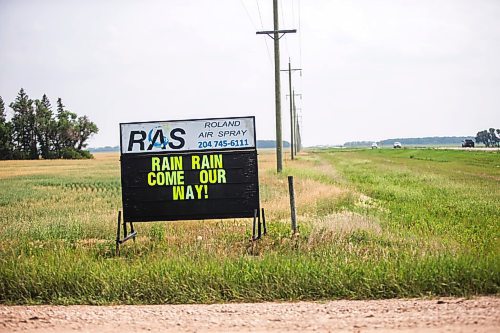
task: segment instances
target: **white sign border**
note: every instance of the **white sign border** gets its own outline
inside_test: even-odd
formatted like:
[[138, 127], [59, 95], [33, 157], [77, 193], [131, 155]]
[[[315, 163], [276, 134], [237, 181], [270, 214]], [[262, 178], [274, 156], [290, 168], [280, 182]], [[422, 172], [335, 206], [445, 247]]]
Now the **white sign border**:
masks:
[[[237, 116], [235, 117], [202, 118], [198, 119], [180, 119], [160, 121], [153, 121], [133, 122], [119, 123], [120, 129], [120, 151], [121, 155], [140, 154], [176, 153], [202, 152], [207, 151], [218, 151], [241, 150], [256, 149], [257, 145], [255, 126], [255, 116]], [[126, 125], [139, 125], [171, 123], [183, 123], [206, 121], [227, 121], [242, 120], [240, 119], [251, 120], [251, 126], [249, 129], [253, 130], [252, 140], [249, 145], [243, 146], [232, 146], [229, 144], [226, 146], [208, 147], [204, 147], [200, 149], [155, 149], [143, 151], [126, 151], [126, 143], [123, 142], [123, 127]]]

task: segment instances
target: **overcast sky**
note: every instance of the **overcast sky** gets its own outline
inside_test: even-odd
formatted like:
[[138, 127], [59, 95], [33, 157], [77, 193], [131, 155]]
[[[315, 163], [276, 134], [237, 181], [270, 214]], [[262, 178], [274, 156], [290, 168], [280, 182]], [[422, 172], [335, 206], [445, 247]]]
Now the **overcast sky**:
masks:
[[[98, 0], [72, 1], [0, 0], [0, 93], [7, 105], [13, 101], [22, 86], [33, 100], [46, 93], [54, 106], [58, 96], [72, 112], [88, 115], [99, 126], [100, 132], [89, 142], [92, 147], [119, 144], [118, 122], [256, 115], [258, 139], [275, 139], [274, 79], [271, 38], [255, 34], [255, 30], [272, 30], [272, 0], [211, 0], [110, 1]], [[477, 131], [491, 127], [500, 128], [500, 0], [280, 0], [280, 28], [297, 28], [301, 34], [290, 34], [281, 39], [281, 67], [285, 70], [289, 56], [293, 67], [303, 67], [303, 75], [294, 74], [294, 87], [304, 97], [296, 102], [302, 113], [303, 141], [305, 145], [338, 144], [354, 140], [377, 140], [399, 137], [474, 135]], [[289, 140], [288, 77], [284, 73], [281, 80], [284, 139]]]

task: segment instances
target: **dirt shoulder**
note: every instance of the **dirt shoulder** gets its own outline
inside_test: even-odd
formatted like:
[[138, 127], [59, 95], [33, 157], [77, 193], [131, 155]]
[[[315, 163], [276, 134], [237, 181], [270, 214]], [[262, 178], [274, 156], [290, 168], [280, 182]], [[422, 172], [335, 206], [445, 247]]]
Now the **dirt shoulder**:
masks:
[[472, 299], [445, 298], [430, 300], [411, 299], [407, 300], [342, 301], [316, 302], [195, 305], [100, 306], [0, 306], [0, 332], [92, 332], [291, 332], [450, 332], [500, 332], [500, 297], [481, 297]]

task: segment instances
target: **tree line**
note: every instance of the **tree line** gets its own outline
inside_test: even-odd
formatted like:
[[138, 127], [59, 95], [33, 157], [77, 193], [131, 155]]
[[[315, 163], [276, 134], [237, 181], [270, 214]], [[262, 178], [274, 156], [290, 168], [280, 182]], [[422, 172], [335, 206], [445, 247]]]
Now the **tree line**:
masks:
[[475, 139], [476, 143], [482, 143], [487, 147], [500, 147], [500, 129], [489, 128], [489, 130], [485, 130], [481, 131], [478, 132]]
[[98, 133], [98, 127], [86, 116], [80, 116], [66, 109], [61, 98], [58, 98], [55, 113], [48, 98], [44, 93], [41, 99], [31, 100], [22, 87], [14, 101], [9, 106], [13, 112], [12, 118], [8, 122], [4, 101], [0, 95], [0, 159], [37, 159], [41, 158], [48, 159], [66, 158], [70, 159], [83, 158], [90, 158], [93, 156], [87, 151], [82, 149], [87, 146], [87, 140], [94, 134]]
[[[475, 137], [469, 136], [445, 136], [441, 137], [428, 137], [406, 138], [395, 138], [387, 139], [376, 141], [379, 145], [386, 146], [392, 146], [394, 142], [399, 142], [403, 145], [407, 146], [411, 145], [412, 146], [442, 145], [461, 145], [462, 141], [466, 139], [472, 139]], [[374, 141], [355, 141], [343, 143], [345, 147], [370, 147]]]

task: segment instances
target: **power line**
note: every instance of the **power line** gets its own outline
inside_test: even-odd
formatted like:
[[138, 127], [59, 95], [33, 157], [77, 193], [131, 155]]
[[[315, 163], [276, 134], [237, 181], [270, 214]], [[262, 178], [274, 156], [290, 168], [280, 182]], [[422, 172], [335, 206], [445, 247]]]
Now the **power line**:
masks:
[[[282, 26], [286, 26], [286, 23], [284, 15], [284, 9], [283, 2], [284, 1], [280, 0], [281, 8], [281, 14]], [[287, 52], [288, 57], [290, 58], [291, 56], [289, 49], [288, 40], [289, 39], [285, 39], [285, 44]]]
[[[261, 24], [261, 28], [264, 29], [263, 26], [263, 22], [260, 8], [258, 0], [256, 0], [256, 3], [258, 11], [260, 22]], [[266, 47], [267, 52], [269, 61], [272, 67], [272, 59], [269, 48], [267, 41], [267, 39], [264, 39], [264, 40]], [[256, 28], [255, 30], [257, 30]]]
[[302, 40], [301, 17], [301, 0], [298, 0], [298, 21], [299, 39], [299, 64], [301, 68], [302, 66]]
[[252, 25], [255, 31], [256, 29], [257, 31], [257, 28], [253, 21], [249, 12], [243, 0], [240, 0], [240, 2], [242, 5], [246, 13], [248, 18]]
[[286, 24], [284, 17], [284, 9], [283, 2], [284, 1], [280, 0], [281, 8], [281, 13], [280, 11], [281, 15], [282, 25], [285, 26]]
[[260, 20], [261, 26], [263, 29], [263, 22], [261, 13], [259, 4], [258, 0], [256, 0], [256, 3], [257, 7]]

